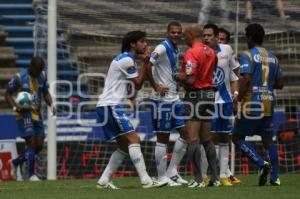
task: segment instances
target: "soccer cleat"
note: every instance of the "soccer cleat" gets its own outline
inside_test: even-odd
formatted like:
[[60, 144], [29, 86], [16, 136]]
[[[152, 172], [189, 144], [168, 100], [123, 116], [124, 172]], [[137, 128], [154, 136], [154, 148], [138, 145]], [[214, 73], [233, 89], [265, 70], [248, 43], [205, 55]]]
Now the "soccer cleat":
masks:
[[194, 188], [199, 187], [197, 188], [202, 188], [206, 187], [206, 185], [204, 181], [203, 181], [199, 183], [192, 179], [192, 181], [191, 179], [189, 183], [188, 184], [188, 188]]
[[264, 166], [260, 169], [259, 174], [259, 186], [264, 186], [266, 184], [268, 175], [270, 171], [270, 165], [269, 163], [265, 161], [264, 164]]
[[210, 178], [208, 176], [204, 176], [206, 177], [203, 177], [203, 180], [206, 186], [208, 186], [209, 182], [210, 182]]
[[202, 188], [203, 188], [207, 187], [206, 183], [203, 181], [200, 183], [199, 183], [197, 187]]
[[180, 186], [183, 184], [179, 183], [178, 183], [174, 181], [169, 178], [164, 176], [164, 177], [161, 178], [157, 181], [163, 182], [167, 182], [167, 186], [172, 187]]
[[161, 181], [151, 180], [150, 182], [146, 184], [142, 184], [142, 188], [148, 189], [149, 188], [157, 188], [165, 186], [168, 184], [168, 181]]
[[232, 186], [232, 184], [228, 178], [220, 178], [220, 182], [222, 186]]
[[116, 190], [121, 188], [116, 187], [112, 182], [112, 181], [109, 182], [105, 184], [102, 184], [98, 181], [96, 185], [97, 188], [100, 189], [113, 189]]
[[275, 186], [280, 186], [281, 184], [280, 180], [278, 177], [275, 181], [271, 180], [270, 181], [270, 185]]
[[216, 181], [209, 181], [208, 185], [206, 186], [211, 187], [220, 187], [221, 185], [221, 184], [219, 180], [214, 180]]
[[188, 188], [194, 188], [198, 186], [200, 184], [193, 179], [191, 179], [188, 183], [188, 185], [187, 183]]
[[236, 177], [232, 175], [228, 177], [228, 178], [232, 185], [233, 184], [240, 184], [241, 182], [241, 180]]
[[35, 175], [31, 175], [33, 176], [30, 176], [28, 180], [32, 182], [40, 182], [41, 180]]
[[182, 184], [180, 183], [174, 182], [173, 180], [169, 179], [167, 185], [167, 186], [174, 187], [178, 186], [182, 186]]
[[188, 184], [188, 181], [184, 180], [179, 174], [177, 174], [169, 178], [171, 179], [171, 180], [177, 183], [184, 184]]

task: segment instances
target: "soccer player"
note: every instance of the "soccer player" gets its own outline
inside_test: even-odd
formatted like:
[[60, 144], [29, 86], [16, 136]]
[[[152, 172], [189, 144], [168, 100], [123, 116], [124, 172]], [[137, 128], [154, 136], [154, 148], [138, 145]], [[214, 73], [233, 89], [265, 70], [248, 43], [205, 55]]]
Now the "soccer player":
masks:
[[[21, 133], [21, 137], [25, 139], [26, 146], [25, 153], [20, 155], [15, 159], [11, 161], [14, 171], [25, 162], [27, 163], [29, 181], [40, 181], [40, 180], [35, 173], [35, 157], [42, 149], [45, 136], [44, 127], [42, 118], [40, 110], [41, 106], [41, 100], [43, 96], [47, 105], [51, 107], [52, 114], [55, 115], [56, 113], [56, 108], [52, 103], [52, 99], [50, 94], [48, 90], [48, 85], [44, 70], [45, 64], [41, 57], [33, 57], [30, 64], [29, 68], [26, 69], [22, 69], [19, 73], [15, 74], [9, 82], [6, 89], [5, 98], [8, 104], [16, 111], [16, 115], [17, 123]], [[16, 103], [12, 97], [14, 93], [20, 92], [21, 91], [25, 91], [31, 94], [33, 100], [31, 108], [22, 108]]]
[[200, 27], [196, 26], [190, 26], [184, 31], [185, 41], [190, 48], [186, 52], [184, 56], [181, 73], [175, 75], [175, 79], [183, 84], [186, 90], [185, 101], [185, 114], [187, 121], [185, 131], [189, 145], [188, 152], [189, 159], [194, 163], [194, 169], [199, 170], [198, 175], [193, 177], [196, 178], [188, 184], [188, 187], [204, 187], [206, 186], [202, 179], [200, 164], [201, 157], [199, 138], [202, 142], [205, 149], [209, 164], [212, 169], [212, 177], [209, 186], [221, 186], [218, 178], [216, 160], [216, 151], [212, 141], [211, 126], [211, 120], [214, 109], [213, 72], [217, 63], [217, 59], [215, 51], [202, 43], [202, 31]]
[[212, 121], [212, 131], [214, 134], [215, 146], [218, 151], [217, 153], [218, 155], [220, 170], [220, 181], [223, 186], [233, 186], [227, 177], [227, 173], [229, 160], [229, 134], [232, 130], [233, 104], [233, 98], [236, 98], [238, 93], [238, 87], [237, 83], [238, 77], [233, 71], [235, 69], [239, 67], [239, 64], [235, 61], [232, 48], [226, 44], [218, 44], [218, 37], [219, 31], [218, 27], [214, 24], [206, 24], [203, 29], [203, 33], [204, 43], [212, 48], [216, 51], [218, 59], [218, 63], [214, 73], [214, 82], [216, 89], [215, 97], [215, 101], [217, 108], [215, 111], [215, 115]]
[[[177, 46], [182, 37], [182, 27], [179, 22], [173, 21], [168, 24], [166, 34], [167, 38], [158, 45], [156, 47], [152, 53], [147, 69], [148, 78], [152, 87], [153, 87], [152, 98], [153, 105], [154, 131], [156, 133], [157, 139], [155, 150], [155, 157], [159, 182], [160, 181], [167, 181], [169, 186], [177, 186], [188, 183], [176, 172], [176, 165], [180, 162], [186, 151], [187, 144], [184, 137], [184, 131], [185, 121], [182, 119], [184, 107], [179, 97], [177, 90], [177, 84], [173, 77], [178, 71], [178, 62], [179, 50]], [[167, 145], [169, 142], [170, 131], [175, 128], [180, 134], [180, 135], [175, 144], [171, 161], [167, 171]], [[153, 73], [151, 72], [153, 67]]]
[[[230, 40], [230, 32], [227, 30], [223, 28], [219, 28], [218, 41], [221, 44], [229, 44]], [[227, 172], [227, 176], [231, 183], [233, 184], [237, 184], [241, 183], [241, 180], [234, 176], [228, 166]], [[235, 68], [233, 70], [236, 75], [239, 76], [240, 72], [239, 71], [239, 67]], [[239, 65], [239, 63], [235, 54], [234, 53], [233, 57], [235, 59], [231, 60], [237, 62], [233, 65]], [[231, 139], [231, 134], [230, 136], [230, 141]]]
[[268, 175], [270, 170], [270, 163], [262, 159], [262, 158], [250, 144], [250, 143], [245, 140], [245, 136], [250, 136], [255, 133], [261, 136], [263, 144], [268, 153], [269, 158], [271, 162], [271, 172], [270, 185], [280, 185], [280, 181], [278, 177], [279, 167], [277, 150], [277, 146], [273, 143], [272, 136], [272, 121], [274, 109], [274, 96], [273, 89], [283, 89], [282, 71], [277, 59], [271, 52], [262, 46], [265, 34], [264, 28], [259, 24], [250, 24], [245, 28], [246, 34], [246, 39], [248, 46], [248, 50], [240, 54], [240, 72], [242, 77], [240, 81], [239, 94], [235, 103], [235, 107], [237, 107], [238, 101], [241, 105], [233, 130], [233, 142], [260, 168], [259, 185], [262, 186], [266, 184]]
[[[142, 86], [144, 80], [145, 66], [149, 61], [150, 53], [146, 49], [147, 44], [145, 40], [146, 33], [141, 31], [131, 31], [125, 35], [122, 41], [122, 53], [115, 57], [111, 63], [108, 72], [105, 82], [103, 93], [99, 96], [99, 100], [97, 106], [96, 111], [102, 126], [106, 139], [111, 140], [115, 139], [118, 145], [118, 149], [111, 155], [109, 162], [97, 183], [97, 188], [118, 189], [112, 182], [111, 179], [112, 174], [116, 172], [118, 168], [122, 163], [125, 158], [129, 155], [136, 169], [141, 181], [142, 187], [147, 188], [159, 187], [164, 185], [167, 183], [157, 182], [151, 179], [146, 170], [145, 164], [140, 145], [140, 139], [132, 124], [129, 120], [125, 113], [124, 106], [128, 105], [127, 101], [131, 96], [128, 95], [128, 88], [134, 89], [130, 93], [134, 93], [134, 90], [139, 90]], [[136, 57], [144, 52], [144, 63], [139, 74], [137, 70]]]

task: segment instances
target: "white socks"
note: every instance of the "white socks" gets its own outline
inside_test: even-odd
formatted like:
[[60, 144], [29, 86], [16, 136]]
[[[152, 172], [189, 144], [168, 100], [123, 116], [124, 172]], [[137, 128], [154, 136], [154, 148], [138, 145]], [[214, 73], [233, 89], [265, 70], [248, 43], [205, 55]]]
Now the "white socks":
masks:
[[140, 144], [130, 144], [128, 147], [129, 151], [129, 155], [135, 167], [140, 178], [142, 184], [147, 184], [150, 182], [152, 182], [152, 180], [149, 176], [146, 170], [146, 168], [143, 156], [141, 150]]
[[169, 166], [167, 170], [166, 175], [169, 177], [171, 177], [177, 174], [177, 170], [176, 167], [180, 162], [185, 154], [186, 153], [187, 143], [185, 140], [180, 137], [176, 140], [174, 147], [171, 162], [170, 160]]
[[[229, 144], [227, 143], [219, 143], [219, 145], [215, 145], [216, 150], [217, 154], [217, 159], [219, 160], [220, 172], [220, 178], [226, 178], [233, 174], [231, 172], [228, 165], [229, 161]], [[203, 177], [207, 176], [208, 164], [205, 151], [202, 145], [201, 146], [201, 169], [202, 175]]]
[[220, 173], [220, 178], [227, 178], [227, 171], [229, 168], [229, 164], [228, 166], [229, 160], [229, 144], [227, 143], [219, 143], [219, 157]]
[[118, 168], [121, 164], [127, 155], [126, 153], [119, 149], [115, 150], [117, 151], [114, 151], [110, 158], [109, 162], [106, 167], [99, 180], [98, 179], [98, 183], [103, 184], [108, 184], [106, 183], [110, 182], [112, 174], [116, 172]]
[[158, 178], [159, 179], [163, 177], [166, 171], [167, 167], [167, 145], [162, 143], [158, 143], [157, 141], [155, 148], [155, 157], [157, 170]]

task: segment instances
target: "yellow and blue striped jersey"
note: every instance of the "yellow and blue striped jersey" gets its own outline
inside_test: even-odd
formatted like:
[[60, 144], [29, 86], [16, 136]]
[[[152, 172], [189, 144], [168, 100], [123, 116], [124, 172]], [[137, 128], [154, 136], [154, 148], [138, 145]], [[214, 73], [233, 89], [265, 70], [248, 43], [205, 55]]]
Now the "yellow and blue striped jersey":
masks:
[[248, 106], [246, 105], [248, 111], [244, 109], [243, 111], [251, 115], [255, 115], [272, 116], [274, 108], [274, 98], [273, 87], [275, 80], [282, 79], [282, 71], [277, 59], [272, 53], [264, 48], [260, 47], [255, 47], [241, 53], [239, 61], [240, 61], [240, 71], [241, 75], [246, 74], [251, 74], [251, 83], [249, 88], [246, 94], [242, 99], [243, 105], [248, 104]]
[[[42, 94], [43, 94], [48, 91], [48, 85], [46, 77], [44, 72], [43, 72], [38, 76], [40, 77], [35, 78], [29, 75], [28, 69], [22, 69], [19, 73], [15, 74], [9, 82], [6, 88], [7, 90], [8, 91], [13, 93], [17, 92], [24, 91], [31, 93], [33, 99], [33, 103], [32, 107], [31, 116], [33, 120], [37, 121], [42, 119], [40, 115], [40, 110]], [[23, 116], [22, 114], [17, 112], [16, 115], [17, 119], [21, 119]]]

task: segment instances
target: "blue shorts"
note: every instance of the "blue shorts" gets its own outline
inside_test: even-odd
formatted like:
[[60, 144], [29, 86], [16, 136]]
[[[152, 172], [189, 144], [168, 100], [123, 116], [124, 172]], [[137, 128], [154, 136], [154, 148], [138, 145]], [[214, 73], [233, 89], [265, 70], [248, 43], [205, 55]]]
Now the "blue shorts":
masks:
[[20, 131], [21, 132], [20, 137], [24, 138], [30, 136], [46, 137], [45, 136], [45, 134], [43, 122], [42, 120], [35, 121], [37, 120], [32, 120], [32, 128], [25, 128], [24, 121], [24, 119], [18, 119], [17, 121], [18, 127]]
[[231, 103], [224, 103], [222, 104], [215, 104], [217, 105], [214, 116], [212, 120], [212, 128], [211, 132], [216, 133], [231, 133], [232, 129], [233, 111], [233, 104]]
[[98, 117], [98, 121], [100, 124], [103, 130], [105, 139], [107, 140], [111, 140], [117, 138], [118, 136], [132, 132], [136, 131], [126, 115], [125, 111], [124, 110], [121, 106], [103, 106], [101, 107], [97, 107], [96, 110]]
[[171, 130], [179, 128], [185, 126], [184, 113], [184, 105], [182, 101], [178, 100], [174, 102], [167, 102], [157, 101], [153, 100], [153, 105], [154, 105], [151, 109], [153, 121], [153, 132], [157, 132], [170, 133]]
[[264, 138], [268, 139], [273, 137], [272, 130], [273, 132], [273, 119], [270, 115], [270, 117], [264, 117], [260, 119], [246, 119], [242, 114], [241, 118], [237, 119], [236, 119], [234, 127], [232, 133], [235, 134], [239, 134], [243, 136], [249, 136], [258, 135]]

